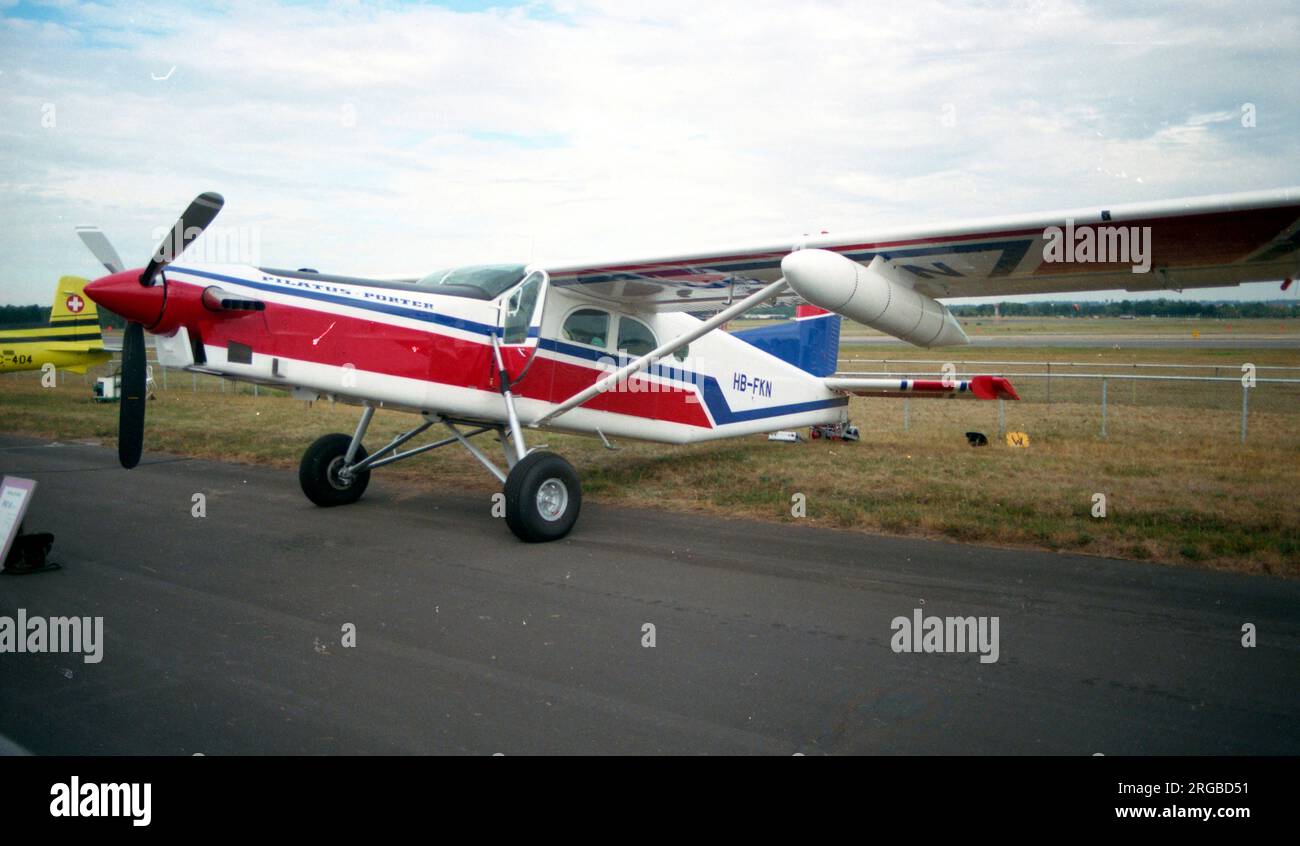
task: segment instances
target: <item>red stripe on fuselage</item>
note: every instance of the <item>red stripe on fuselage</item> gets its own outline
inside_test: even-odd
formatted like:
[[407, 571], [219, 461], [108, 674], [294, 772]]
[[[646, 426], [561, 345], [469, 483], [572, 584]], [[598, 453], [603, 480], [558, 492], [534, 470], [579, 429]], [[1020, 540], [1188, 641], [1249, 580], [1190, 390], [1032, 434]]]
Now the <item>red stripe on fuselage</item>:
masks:
[[[585, 408], [707, 428], [712, 426], [695, 390], [677, 385], [652, 381], [641, 376], [633, 376], [618, 388], [598, 395], [584, 404]], [[519, 396], [559, 403], [589, 386], [610, 372], [544, 357], [538, 354], [529, 371], [515, 389]]]
[[[232, 342], [246, 345], [259, 354], [337, 367], [351, 366], [362, 371], [496, 393], [491, 342], [470, 340], [434, 331], [332, 313], [305, 307], [268, 302], [265, 310], [236, 320], [201, 321], [196, 328], [204, 344], [223, 347]], [[693, 389], [659, 383], [640, 377], [631, 378], [624, 389], [602, 393], [585, 404], [584, 408], [707, 428], [713, 426]], [[523, 380], [513, 388], [516, 396], [559, 403], [608, 374], [606, 370], [548, 358], [537, 353]]]

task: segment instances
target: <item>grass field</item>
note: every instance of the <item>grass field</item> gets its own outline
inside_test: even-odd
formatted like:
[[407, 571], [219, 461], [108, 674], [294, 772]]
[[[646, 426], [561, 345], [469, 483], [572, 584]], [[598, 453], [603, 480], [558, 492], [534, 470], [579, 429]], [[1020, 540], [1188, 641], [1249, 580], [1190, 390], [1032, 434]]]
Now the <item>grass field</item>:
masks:
[[[1011, 449], [998, 439], [998, 403], [915, 400], [905, 406], [900, 400], [853, 399], [850, 411], [864, 438], [857, 444], [810, 442], [794, 445], [769, 442], [762, 436], [684, 447], [622, 442], [617, 452], [605, 450], [598, 440], [555, 434], [534, 437], [576, 464], [591, 500], [1000, 545], [1026, 546], [1300, 578], [1300, 511], [1293, 498], [1300, 487], [1300, 393], [1291, 386], [1259, 386], [1252, 395], [1248, 443], [1239, 444], [1240, 384], [1155, 385], [1117, 382], [1109, 387], [1106, 439], [1101, 437], [1098, 383], [1057, 380], [1048, 403], [1041, 379], [1017, 381], [1025, 401], [1005, 404], [1006, 427], [1030, 434], [1029, 449]], [[321, 402], [309, 405], [266, 391], [254, 398], [246, 386], [220, 393], [216, 380], [172, 372], [169, 387], [150, 407], [145, 450], [283, 467], [286, 486], [297, 486], [294, 469], [305, 446], [324, 432], [351, 432], [358, 409]], [[0, 376], [0, 431], [63, 439], [89, 439], [114, 444], [117, 409], [91, 401], [88, 379], [68, 373], [59, 388], [42, 389], [36, 373]], [[980, 348], [967, 359], [1010, 361], [1087, 361], [1114, 368], [1137, 360], [1206, 363], [1239, 373], [1240, 362], [1300, 366], [1300, 352], [1285, 350], [1213, 351]], [[446, 449], [374, 472], [374, 485], [390, 478], [427, 488], [482, 491], [485, 501], [498, 486], [462, 450]], [[415, 418], [381, 410], [366, 444], [374, 449]], [[873, 359], [937, 358], [941, 355], [902, 345], [871, 349]], [[989, 433], [993, 446], [972, 450], [963, 436], [968, 429]], [[795, 493], [806, 497], [806, 518], [790, 516]], [[1106, 496], [1106, 517], [1091, 516], [1097, 492]]]

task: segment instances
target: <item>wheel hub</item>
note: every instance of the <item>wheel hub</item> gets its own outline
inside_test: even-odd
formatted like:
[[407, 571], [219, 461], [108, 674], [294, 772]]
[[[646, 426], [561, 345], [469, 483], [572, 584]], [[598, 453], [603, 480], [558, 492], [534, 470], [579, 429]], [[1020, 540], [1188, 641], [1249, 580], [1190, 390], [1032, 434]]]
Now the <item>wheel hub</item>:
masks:
[[343, 471], [345, 467], [345, 456], [338, 456], [332, 460], [328, 466], [326, 474], [327, 479], [330, 485], [338, 490], [345, 490], [351, 486], [353, 480], [350, 474], [344, 474]]
[[557, 478], [549, 478], [539, 486], [536, 497], [537, 509], [541, 517], [549, 522], [558, 521], [566, 512], [569, 500], [568, 488], [563, 481]]

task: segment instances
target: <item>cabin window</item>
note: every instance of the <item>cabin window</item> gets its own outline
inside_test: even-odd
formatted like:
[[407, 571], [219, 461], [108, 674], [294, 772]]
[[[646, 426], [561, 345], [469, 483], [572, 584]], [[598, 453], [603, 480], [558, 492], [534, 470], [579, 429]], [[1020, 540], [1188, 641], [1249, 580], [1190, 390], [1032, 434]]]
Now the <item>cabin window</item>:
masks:
[[603, 348], [607, 347], [609, 335], [610, 314], [602, 310], [590, 308], [583, 308], [575, 311], [567, 317], [563, 325], [561, 334], [566, 341]]
[[632, 356], [642, 356], [654, 350], [658, 345], [653, 333], [647, 325], [633, 318], [624, 316], [620, 318], [617, 349]]

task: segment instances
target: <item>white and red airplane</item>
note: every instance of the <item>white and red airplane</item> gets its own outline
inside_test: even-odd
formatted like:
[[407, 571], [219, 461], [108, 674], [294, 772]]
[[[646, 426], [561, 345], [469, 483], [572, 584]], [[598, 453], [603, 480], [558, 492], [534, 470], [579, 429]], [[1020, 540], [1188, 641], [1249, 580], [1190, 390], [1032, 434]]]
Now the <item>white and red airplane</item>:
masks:
[[[1116, 289], [1178, 289], [1292, 278], [1300, 261], [1300, 188], [1153, 204], [1120, 206], [845, 236], [819, 236], [775, 244], [631, 260], [466, 266], [438, 270], [419, 279], [382, 280], [238, 265], [181, 266], [171, 263], [216, 216], [224, 201], [212, 192], [197, 196], [144, 269], [126, 270], [108, 240], [95, 228], [79, 227], [81, 238], [110, 272], [84, 289], [93, 300], [131, 320], [125, 335], [118, 456], [128, 469], [141, 459], [144, 407], [144, 329], [154, 334], [161, 364], [289, 389], [300, 398], [328, 397], [364, 407], [354, 434], [327, 434], [306, 449], [298, 473], [305, 495], [320, 507], [353, 503], [363, 495], [371, 470], [445, 445], [460, 444], [504, 485], [507, 523], [526, 542], [565, 537], [580, 513], [581, 487], [573, 466], [556, 454], [526, 447], [524, 432], [538, 427], [677, 444], [808, 426], [847, 425], [848, 395], [1017, 399], [1011, 384], [996, 376], [926, 380], [835, 377], [841, 315], [922, 347], [968, 343], [942, 298]], [[793, 323], [732, 333], [715, 330], [748, 310], [779, 298], [815, 305]], [[408, 410], [422, 420], [373, 454], [362, 443], [376, 407]], [[470, 440], [494, 432], [505, 451], [502, 467]], [[411, 449], [404, 445], [437, 424], [449, 436]]]

